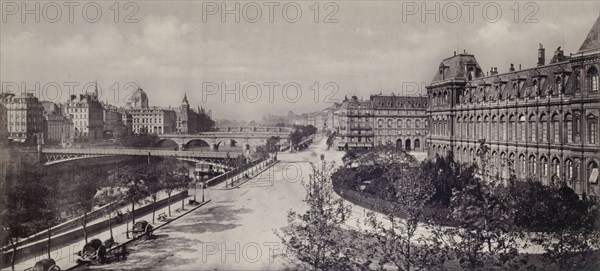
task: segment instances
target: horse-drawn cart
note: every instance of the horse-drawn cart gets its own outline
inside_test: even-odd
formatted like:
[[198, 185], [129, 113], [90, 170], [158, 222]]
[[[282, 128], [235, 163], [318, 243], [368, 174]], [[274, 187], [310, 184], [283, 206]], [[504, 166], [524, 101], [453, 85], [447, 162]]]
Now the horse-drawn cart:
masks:
[[76, 254], [81, 258], [76, 261], [79, 263], [102, 263], [105, 261], [107, 254], [107, 249], [100, 239], [92, 239], [89, 243], [85, 244], [82, 250]]
[[153, 228], [151, 224], [144, 220], [141, 220], [136, 222], [133, 226], [132, 231], [131, 231], [134, 238], [144, 235], [147, 237], [151, 237]]
[[44, 259], [37, 262], [36, 262], [35, 266], [31, 268], [25, 269], [27, 271], [59, 271], [61, 270], [59, 266], [57, 266], [55, 260], [51, 259], [47, 258], [49, 259]]

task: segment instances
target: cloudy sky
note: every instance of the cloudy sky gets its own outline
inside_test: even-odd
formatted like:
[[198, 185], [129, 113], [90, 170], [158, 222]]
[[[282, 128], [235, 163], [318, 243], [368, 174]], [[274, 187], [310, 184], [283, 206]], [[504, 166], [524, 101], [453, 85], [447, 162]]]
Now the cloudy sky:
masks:
[[[131, 94], [134, 84], [142, 87], [148, 94], [151, 106], [178, 106], [185, 92], [192, 105], [213, 109], [214, 118], [245, 119], [260, 119], [265, 113], [284, 114], [291, 110], [298, 113], [319, 110], [350, 95], [366, 98], [376, 92], [418, 95], [431, 80], [441, 60], [452, 55], [454, 51], [473, 53], [484, 71], [494, 66], [501, 72], [507, 71], [510, 63], [530, 67], [536, 64], [538, 43], [544, 44], [548, 60], [559, 45], [568, 53], [575, 53], [600, 12], [600, 1], [551, 1], [527, 3], [508, 1], [485, 5], [490, 1], [464, 3], [460, 2], [443, 2], [341, 1], [315, 6], [313, 2], [295, 2], [282, 8], [288, 2], [242, 2], [142, 1], [126, 6], [125, 2], [101, 1], [97, 5], [84, 7], [87, 2], [80, 2], [70, 8], [62, 2], [38, 2], [40, 15], [38, 23], [34, 15], [23, 13], [21, 2], [2, 2], [2, 18], [0, 33], [0, 76], [3, 91], [19, 89], [37, 90], [44, 100], [65, 101], [71, 84], [80, 84], [72, 89], [78, 93], [91, 83], [97, 81], [102, 93], [101, 99], [119, 105]], [[239, 4], [239, 23], [233, 14], [223, 16], [222, 8], [234, 9]], [[438, 23], [434, 14], [423, 14], [423, 8], [434, 10], [438, 4]], [[28, 9], [35, 9], [34, 3], [28, 3]], [[60, 86], [61, 95], [57, 95], [56, 86]], [[257, 18], [257, 6], [262, 12]], [[103, 13], [96, 17], [97, 8]], [[413, 91], [415, 85], [423, 89]], [[62, 16], [56, 16], [59, 7]]]

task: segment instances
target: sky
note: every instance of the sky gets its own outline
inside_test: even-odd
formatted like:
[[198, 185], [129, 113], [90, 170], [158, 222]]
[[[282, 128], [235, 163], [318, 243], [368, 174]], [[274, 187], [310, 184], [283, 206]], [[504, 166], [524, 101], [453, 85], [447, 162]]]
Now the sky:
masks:
[[224, 1], [140, 1], [134, 2], [118, 1], [2, 1], [2, 20], [0, 24], [0, 78], [3, 92], [32, 91], [43, 100], [65, 102], [70, 93], [79, 93], [99, 87], [101, 100], [121, 106], [138, 86], [148, 94], [151, 106], [178, 107], [185, 93], [191, 105], [211, 109], [215, 119], [259, 120], [265, 114], [305, 113], [320, 110], [353, 95], [367, 100], [371, 94], [425, 95], [425, 86], [432, 80], [442, 59], [452, 56], [454, 51], [472, 53], [484, 71], [497, 66], [500, 73], [507, 72], [511, 63], [524, 68], [535, 66], [539, 42], [545, 47], [547, 62], [559, 45], [568, 54], [575, 53], [600, 13], [600, 1], [544, 1], [540, 2], [492, 1], [453, 2], [449, 1], [337, 1], [326, 2], [302, 1]]

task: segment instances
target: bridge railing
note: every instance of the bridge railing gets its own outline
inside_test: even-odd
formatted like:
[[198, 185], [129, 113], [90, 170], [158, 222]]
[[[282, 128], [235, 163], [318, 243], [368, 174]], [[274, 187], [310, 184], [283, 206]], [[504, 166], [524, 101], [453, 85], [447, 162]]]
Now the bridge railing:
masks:
[[243, 154], [240, 152], [222, 152], [195, 150], [185, 151], [158, 149], [149, 149], [127, 148], [116, 148], [112, 149], [106, 148], [59, 148], [53, 149], [47, 148], [49, 149], [42, 149], [42, 153], [67, 154], [79, 154], [86, 155], [84, 154], [107, 155], [126, 155], [141, 156], [145, 155], [158, 156], [191, 157], [218, 158], [233, 158]]

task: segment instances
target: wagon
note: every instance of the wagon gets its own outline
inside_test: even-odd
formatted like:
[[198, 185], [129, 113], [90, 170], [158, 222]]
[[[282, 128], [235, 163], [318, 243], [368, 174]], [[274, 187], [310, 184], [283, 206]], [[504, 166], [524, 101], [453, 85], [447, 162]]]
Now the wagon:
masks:
[[37, 262], [36, 263], [32, 268], [25, 269], [25, 270], [30, 271], [59, 271], [61, 270], [59, 266], [57, 266], [55, 260], [51, 259], [47, 258], [49, 259], [44, 259]]
[[105, 262], [107, 250], [105, 246], [100, 239], [92, 239], [89, 243], [85, 244], [82, 250], [78, 254], [80, 258], [76, 261], [79, 263], [85, 263], [83, 262], [92, 263], [101, 263]]
[[152, 233], [153, 228], [151, 224], [144, 220], [140, 220], [134, 224], [131, 232], [132, 232], [134, 238], [136, 238], [143, 235], [146, 235], [146, 237], [150, 237]]

